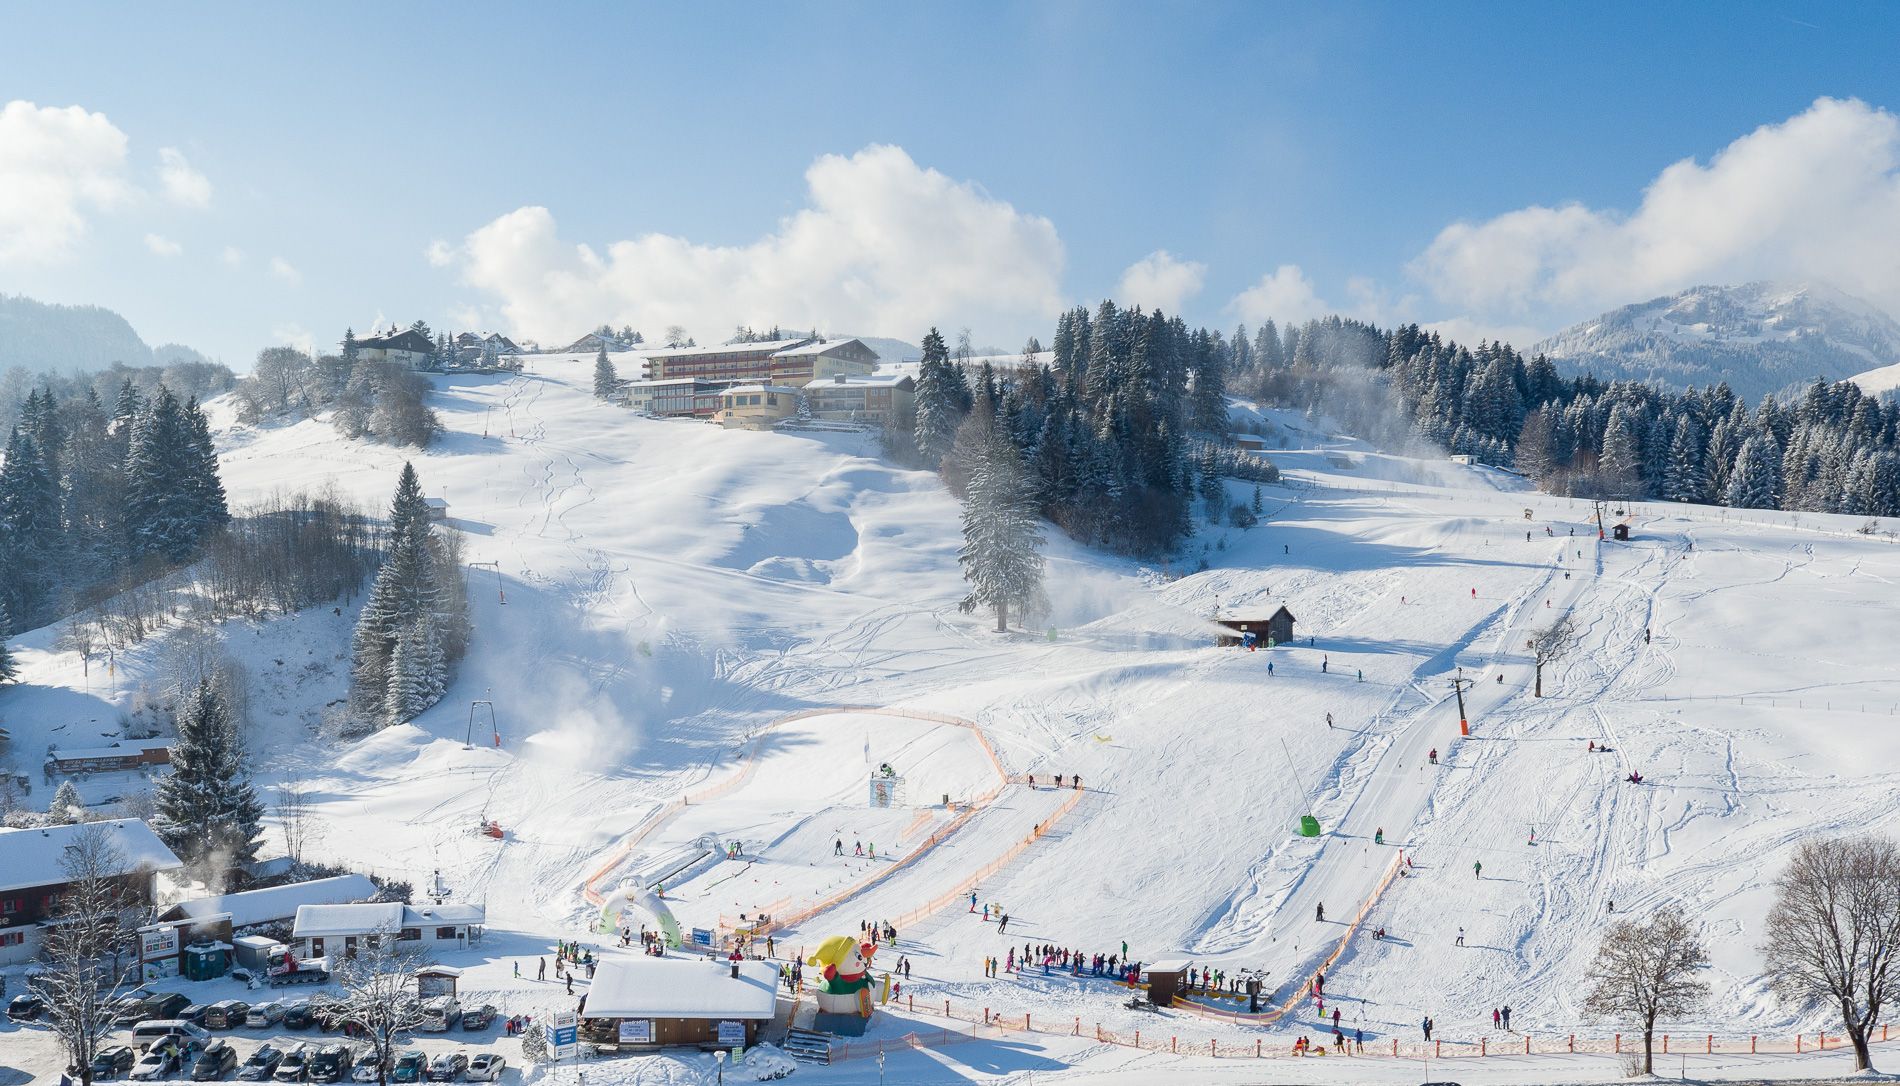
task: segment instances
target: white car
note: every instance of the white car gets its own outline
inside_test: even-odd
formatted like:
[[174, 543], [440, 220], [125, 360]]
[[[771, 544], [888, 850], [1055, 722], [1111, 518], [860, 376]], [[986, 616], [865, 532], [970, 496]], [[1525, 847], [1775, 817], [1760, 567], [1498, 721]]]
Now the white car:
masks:
[[376, 1083], [381, 1076], [382, 1065], [380, 1060], [373, 1048], [359, 1056], [351, 1071], [351, 1081], [363, 1083]]
[[128, 1077], [136, 1081], [159, 1081], [179, 1068], [179, 1060], [167, 1049], [154, 1049], [145, 1053], [135, 1064]]
[[472, 1056], [465, 1073], [467, 1079], [473, 1081], [499, 1081], [506, 1067], [505, 1057], [497, 1053], [483, 1052]]

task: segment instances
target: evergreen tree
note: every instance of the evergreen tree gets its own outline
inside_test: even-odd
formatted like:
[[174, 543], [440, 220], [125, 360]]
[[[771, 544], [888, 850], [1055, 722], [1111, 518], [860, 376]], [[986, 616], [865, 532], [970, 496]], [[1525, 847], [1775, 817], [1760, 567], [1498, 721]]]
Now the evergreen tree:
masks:
[[915, 394], [916, 416], [916, 447], [925, 467], [934, 470], [940, 467], [953, 447], [965, 408], [962, 403], [969, 395], [961, 373], [949, 361], [948, 352], [941, 334], [933, 327], [923, 340], [923, 352]]
[[210, 678], [202, 678], [177, 713], [177, 737], [171, 748], [171, 774], [161, 779], [154, 793], [158, 812], [154, 828], [173, 853], [211, 876], [253, 861], [260, 842], [263, 808], [243, 771], [238, 736], [223, 696]]
[[466, 599], [461, 595], [459, 572], [449, 560], [444, 545], [435, 538], [420, 484], [412, 465], [405, 464], [391, 505], [388, 548], [355, 629], [352, 645], [352, 701], [360, 717], [386, 724], [408, 721], [439, 699], [446, 688], [448, 664], [459, 656], [467, 637]]
[[984, 426], [988, 438], [973, 443], [973, 454], [965, 465], [968, 475], [962, 517], [965, 542], [958, 559], [972, 588], [965, 604], [994, 608], [998, 632], [1006, 632], [1011, 607], [1016, 607], [1019, 617], [1040, 604], [1044, 563], [1041, 551], [1044, 539], [1039, 529], [1033, 487], [1014, 445], [997, 428]]
[[61, 501], [57, 484], [36, 443], [22, 428], [15, 428], [8, 441], [4, 464], [0, 464], [0, 541], [4, 541], [6, 578], [0, 585], [7, 597], [1, 600], [12, 612], [32, 620], [41, 617], [59, 579], [64, 537], [61, 521]]
[[186, 499], [199, 526], [198, 538], [230, 521], [226, 496], [219, 473], [218, 459], [206, 417], [194, 397], [187, 401], [184, 410], [188, 444], [186, 460]]
[[617, 389], [618, 380], [614, 365], [608, 356], [605, 346], [601, 346], [595, 361], [593, 384], [594, 395], [601, 400], [609, 400]]
[[1670, 444], [1662, 486], [1663, 496], [1672, 502], [1698, 503], [1707, 501], [1710, 493], [1710, 483], [1704, 462], [1705, 443], [1700, 425], [1691, 417], [1685, 416], [1678, 422], [1674, 438]]
[[1760, 433], [1747, 438], [1743, 443], [1730, 477], [1725, 499], [1728, 505], [1740, 508], [1779, 509], [1781, 496], [1781, 451], [1771, 433]]
[[55, 792], [49, 805], [48, 813], [63, 823], [71, 824], [79, 821], [85, 812], [85, 804], [74, 782], [69, 778], [61, 781]]
[[11, 634], [11, 621], [4, 600], [0, 598], [0, 685], [15, 681], [18, 673], [17, 664], [5, 639]]
[[345, 367], [353, 370], [359, 359], [360, 350], [352, 328], [347, 328], [341, 344], [341, 357]]
[[168, 388], [161, 386], [158, 394], [135, 422], [126, 467], [127, 490], [126, 520], [134, 560], [154, 556], [176, 563], [187, 559], [204, 528], [193, 483], [196, 454], [192, 446], [190, 427], [178, 402]]

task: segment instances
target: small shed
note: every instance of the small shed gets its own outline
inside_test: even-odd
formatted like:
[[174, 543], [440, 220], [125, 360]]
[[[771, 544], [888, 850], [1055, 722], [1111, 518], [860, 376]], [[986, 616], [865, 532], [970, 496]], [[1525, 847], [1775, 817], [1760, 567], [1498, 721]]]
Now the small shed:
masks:
[[658, 957], [632, 953], [605, 957], [599, 963], [584, 1009], [583, 1033], [626, 1049], [688, 1044], [709, 1048], [749, 1047], [758, 1042], [761, 1027], [776, 1018], [779, 987], [778, 969], [771, 961], [749, 960], [735, 963], [707, 958]]
[[426, 1000], [442, 996], [453, 997], [457, 995], [457, 989], [463, 972], [460, 968], [438, 965], [430, 965], [419, 969], [415, 973], [418, 998]]
[[432, 521], [441, 522], [447, 520], [449, 508], [446, 499], [438, 497], [425, 497], [424, 502], [427, 507], [429, 517]]
[[1612, 537], [1617, 541], [1627, 542], [1630, 538], [1630, 525], [1626, 522], [1613, 525], [1611, 529]]
[[1148, 964], [1145, 968], [1149, 983], [1148, 998], [1153, 1005], [1160, 1007], [1170, 1006], [1178, 993], [1187, 987], [1186, 979], [1193, 966], [1187, 959], [1170, 959]]
[[1244, 617], [1220, 617], [1215, 620], [1224, 630], [1217, 642], [1222, 646], [1244, 646], [1250, 644], [1264, 648], [1270, 640], [1272, 644], [1284, 644], [1293, 640], [1295, 618], [1285, 606], [1281, 606], [1269, 615]]

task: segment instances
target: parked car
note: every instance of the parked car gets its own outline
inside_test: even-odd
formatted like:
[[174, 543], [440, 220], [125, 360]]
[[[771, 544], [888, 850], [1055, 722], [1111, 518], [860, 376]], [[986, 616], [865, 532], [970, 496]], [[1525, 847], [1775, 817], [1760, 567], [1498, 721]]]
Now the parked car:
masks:
[[93, 1078], [114, 1078], [129, 1074], [137, 1060], [137, 1056], [130, 1047], [123, 1045], [114, 1045], [98, 1050], [95, 1054], [91, 1066]]
[[284, 1057], [284, 1051], [267, 1043], [260, 1046], [238, 1069], [237, 1078], [243, 1081], [269, 1081]]
[[157, 993], [144, 1002], [154, 1012], [150, 1017], [170, 1019], [182, 1019], [184, 1011], [193, 1005], [190, 996], [182, 992]]
[[312, 1028], [316, 1022], [315, 1010], [310, 1000], [296, 1000], [286, 1005], [281, 1020], [283, 1027], [292, 1030], [302, 1030]]
[[187, 1058], [204, 1048], [212, 1039], [211, 1035], [200, 1027], [182, 1020], [160, 1018], [143, 1021], [132, 1028], [131, 1041], [141, 1051], [170, 1047]]
[[286, 1014], [287, 1001], [268, 1000], [248, 1006], [243, 1023], [248, 1028], [259, 1028], [281, 1022]]
[[343, 1000], [320, 997], [312, 1002], [317, 1027], [324, 1032], [339, 1032], [345, 1027], [348, 1008]]
[[130, 1079], [136, 1081], [155, 1081], [163, 1079], [178, 1069], [180, 1060], [169, 1047], [150, 1049], [135, 1063], [129, 1075]]
[[465, 1076], [470, 1080], [492, 1082], [500, 1080], [506, 1068], [505, 1058], [497, 1053], [483, 1052], [475, 1055], [470, 1059]]
[[311, 1082], [334, 1083], [339, 1082], [349, 1075], [356, 1055], [349, 1045], [341, 1044], [324, 1045], [311, 1060], [309, 1075]]
[[46, 1011], [46, 1001], [35, 993], [22, 993], [14, 997], [8, 1004], [7, 1015], [11, 1020], [18, 1022], [35, 1020]]
[[115, 1016], [154, 996], [154, 992], [148, 988], [141, 987], [121, 994], [115, 997], [106, 1004], [107, 1010]]
[[297, 1082], [306, 1080], [310, 1058], [313, 1053], [313, 1047], [307, 1043], [299, 1043], [286, 1052], [273, 1074], [273, 1080], [280, 1082]]
[[360, 1054], [350, 1071], [349, 1080], [356, 1082], [378, 1082], [383, 1068], [383, 1062], [379, 1057], [375, 1049], [371, 1047]]
[[239, 1063], [236, 1051], [228, 1040], [218, 1039], [211, 1042], [198, 1056], [192, 1065], [190, 1078], [195, 1081], [219, 1081], [236, 1070]]
[[206, 1025], [204, 1020], [210, 1009], [210, 1005], [193, 1003], [182, 1008], [174, 1017], [179, 1020], [189, 1022], [202, 1028]]
[[484, 1004], [475, 1008], [464, 1010], [460, 1025], [464, 1031], [479, 1031], [489, 1029], [498, 1013], [497, 1008], [492, 1004]]
[[244, 1001], [232, 999], [219, 1001], [210, 1005], [201, 1024], [207, 1029], [224, 1030], [237, 1029], [244, 1025], [250, 1008]]
[[429, 1066], [427, 1077], [428, 1081], [449, 1082], [459, 1081], [468, 1066], [468, 1059], [464, 1054], [457, 1052], [439, 1054]]
[[391, 1069], [389, 1081], [393, 1083], [417, 1083], [423, 1081], [427, 1068], [427, 1057], [422, 1051], [412, 1049], [404, 1051], [396, 1059]]

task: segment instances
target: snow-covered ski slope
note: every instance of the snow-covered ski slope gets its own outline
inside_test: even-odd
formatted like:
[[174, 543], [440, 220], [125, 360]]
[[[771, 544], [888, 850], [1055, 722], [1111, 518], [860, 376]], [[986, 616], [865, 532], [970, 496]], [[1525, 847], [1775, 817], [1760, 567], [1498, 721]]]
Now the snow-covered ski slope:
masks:
[[[1013, 782], [952, 837], [780, 940], [791, 946], [909, 912], [991, 862], [1047, 819], [1057, 799], [1020, 778], [1082, 774], [1086, 798], [977, 891], [1012, 915], [1008, 937], [957, 905], [903, 931], [916, 999], [1201, 1036], [1246, 1037], [1246, 1029], [1128, 1012], [1110, 985], [982, 978], [981, 957], [1032, 942], [1269, 971], [1278, 1006], [1335, 947], [1403, 848], [1414, 865], [1379, 896], [1328, 976], [1326, 991], [1369, 1038], [1413, 1040], [1426, 1013], [1449, 1039], [1485, 1036], [1491, 1006], [1510, 1003], [1519, 1030], [1610, 1033], [1581, 1016], [1582, 977], [1608, 916], [1677, 900], [1702, 922], [1716, 961], [1709, 1009], [1681, 1031], [1781, 1035], [1825, 1022], [1781, 1009], [1755, 979], [1768, 887], [1790, 845], [1812, 834], [1896, 829], [1900, 548], [1845, 519], [1647, 505], [1631, 510], [1633, 541], [1598, 543], [1587, 504], [1520, 491], [1499, 473], [1374, 455], [1294, 417], [1279, 420], [1309, 448], [1270, 453], [1287, 471], [1253, 531], [1208, 527], [1165, 566], [1103, 555], [1050, 533], [1048, 624], [999, 637], [987, 616], [960, 614], [957, 507], [933, 476], [887, 465], [863, 435], [741, 432], [633, 417], [590, 396], [592, 357], [533, 357], [523, 376], [438, 378], [433, 404], [450, 431], [425, 453], [341, 440], [322, 419], [218, 434], [226, 485], [237, 503], [282, 488], [330, 486], [383, 506], [407, 457], [466, 541], [473, 590], [475, 644], [446, 700], [415, 722], [350, 744], [318, 737], [313, 725], [344, 692], [350, 607], [225, 628], [254, 681], [252, 757], [266, 784], [295, 777], [314, 786], [324, 829], [315, 851], [425, 884], [434, 872], [520, 945], [583, 933], [594, 918], [580, 884], [675, 797], [719, 785], [754, 754], [754, 777], [653, 842], [627, 874], [690, 870], [674, 908], [689, 926], [746, 906], [833, 895], [876, 869], [831, 847], [864, 835], [897, 856], [944, 822], [938, 793], [987, 787], [967, 733], [861, 710], [765, 729], [778, 718], [827, 707], [888, 707], [953, 717], [979, 725]], [[156, 639], [87, 676], [47, 629], [17, 637], [26, 682], [0, 697], [24, 769], [47, 744], [98, 743], [161, 668], [168, 638]], [[1298, 617], [1299, 643], [1259, 652], [1212, 648], [1211, 614], [1266, 613], [1283, 603]], [[1546, 698], [1533, 698], [1525, 639], [1568, 610], [1582, 632], [1578, 650], [1545, 671]], [[1050, 1041], [1037, 1061], [994, 1068], [1127, 1070], [1138, 1052]], [[916, 782], [897, 813], [867, 807], [862, 780], [884, 760]], [[700, 840], [740, 841], [766, 858], [751, 866], [694, 852]], [[1460, 740], [1451, 679], [1463, 669], [1473, 736]], [[494, 701], [501, 746], [480, 718], [465, 749], [473, 699]], [[1265, 1036], [1318, 1031], [1304, 1002]], [[113, 794], [127, 784], [95, 777], [81, 791]], [[499, 844], [473, 831], [486, 818], [506, 828]], [[895, 1015], [873, 1028], [894, 1038], [911, 1024]], [[1297, 835], [1306, 812], [1325, 828], [1317, 839]]]

